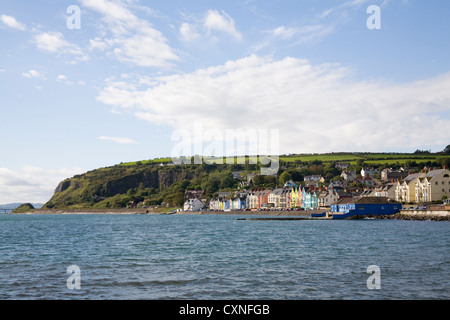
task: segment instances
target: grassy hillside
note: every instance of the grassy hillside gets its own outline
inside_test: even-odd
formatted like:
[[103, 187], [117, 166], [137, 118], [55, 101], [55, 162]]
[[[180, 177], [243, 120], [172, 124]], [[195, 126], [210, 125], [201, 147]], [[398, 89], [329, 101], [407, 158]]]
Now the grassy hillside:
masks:
[[[250, 164], [246, 156], [246, 164], [201, 164], [171, 165], [171, 158], [157, 159], [118, 164], [115, 166], [94, 170], [63, 181], [58, 185], [52, 198], [44, 207], [45, 209], [122, 208], [133, 202], [144, 202], [149, 206], [168, 206], [173, 207], [182, 206], [184, 199], [185, 190], [205, 190], [207, 198], [213, 198], [218, 191], [239, 189], [240, 181], [233, 178], [232, 172], [239, 171], [244, 178], [250, 173], [259, 173], [260, 165]], [[381, 171], [385, 168], [395, 168], [406, 167], [413, 171], [419, 171], [425, 166], [441, 166], [450, 164], [450, 155], [428, 153], [420, 154], [368, 153], [333, 153], [331, 154], [312, 154], [284, 155], [280, 156], [280, 169], [277, 176], [260, 177], [254, 180], [254, 187], [273, 188], [283, 184], [285, 179], [290, 178], [297, 182], [302, 182], [305, 175], [320, 174], [328, 180], [339, 178], [341, 171], [335, 168], [335, 162], [350, 162], [350, 170], [360, 171], [362, 167], [374, 167]]]

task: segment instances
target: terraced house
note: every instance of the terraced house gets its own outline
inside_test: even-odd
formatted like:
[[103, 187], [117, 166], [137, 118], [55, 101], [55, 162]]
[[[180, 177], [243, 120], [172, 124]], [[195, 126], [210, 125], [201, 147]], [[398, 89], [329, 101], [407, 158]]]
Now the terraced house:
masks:
[[450, 196], [450, 171], [447, 169], [441, 169], [439, 170], [433, 170], [429, 172], [423, 176], [418, 178], [415, 187], [415, 203], [424, 203], [442, 200], [445, 195], [448, 199]]
[[416, 202], [416, 184], [419, 178], [426, 175], [423, 173], [416, 173], [409, 175], [404, 179], [396, 183], [395, 190], [395, 194], [394, 199], [401, 202], [408, 203]]
[[302, 207], [306, 210], [312, 209], [316, 209], [318, 206], [318, 200], [317, 193], [313, 191], [306, 191], [303, 187], [302, 191], [303, 203]]

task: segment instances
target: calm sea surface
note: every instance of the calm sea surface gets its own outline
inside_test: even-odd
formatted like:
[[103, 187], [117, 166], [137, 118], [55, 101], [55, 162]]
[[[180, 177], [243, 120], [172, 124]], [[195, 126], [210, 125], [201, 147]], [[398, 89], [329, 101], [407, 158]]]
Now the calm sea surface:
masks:
[[[450, 299], [450, 222], [401, 221], [393, 220], [325, 221], [312, 220], [298, 221], [239, 221], [242, 216], [224, 215], [0, 215], [0, 299], [179, 299], [246, 300], [261, 299], [276, 300], [331, 299]], [[366, 269], [373, 264], [380, 267], [381, 290], [368, 290], [367, 281], [370, 276]], [[81, 290], [69, 289], [67, 268], [72, 265], [79, 266]]]

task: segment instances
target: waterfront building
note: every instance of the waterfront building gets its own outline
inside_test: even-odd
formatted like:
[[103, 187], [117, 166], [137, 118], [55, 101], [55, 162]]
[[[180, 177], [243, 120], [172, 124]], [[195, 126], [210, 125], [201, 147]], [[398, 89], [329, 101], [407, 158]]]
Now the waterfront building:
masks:
[[291, 194], [292, 190], [290, 187], [289, 189], [285, 189], [285, 206], [282, 208], [290, 209], [291, 207]]
[[302, 205], [302, 191], [299, 189], [301, 188], [292, 188], [291, 191], [290, 207], [293, 208], [300, 208]]
[[268, 207], [269, 199], [268, 200], [270, 193], [273, 191], [271, 190], [263, 190], [259, 191], [258, 205], [258, 209], [265, 208], [267, 208]]
[[377, 197], [386, 197], [391, 199], [395, 199], [395, 194], [397, 183], [387, 183], [377, 188], [370, 194]]
[[330, 207], [331, 205], [332, 204], [339, 200], [339, 195], [337, 191], [333, 189], [332, 190], [324, 191], [319, 192], [317, 196], [317, 202], [318, 202], [317, 206], [320, 207]]
[[416, 174], [411, 174], [401, 181], [396, 183], [394, 194], [394, 200], [399, 201], [405, 203], [410, 203], [415, 202], [416, 192], [416, 184], [419, 178], [426, 175], [423, 173], [414, 173]]
[[398, 213], [402, 208], [402, 204], [394, 200], [384, 197], [360, 197], [352, 199], [342, 199], [330, 207], [330, 211], [334, 219], [363, 218], [361, 217], [373, 216], [390, 215]]
[[268, 196], [268, 202], [270, 206], [277, 209], [282, 208], [281, 205], [281, 197], [283, 193], [283, 188], [275, 188]]
[[318, 206], [318, 202], [317, 193], [314, 191], [306, 191], [303, 187], [302, 192], [302, 200], [303, 198], [302, 208], [306, 210], [312, 209], [316, 209]]
[[444, 196], [450, 197], [450, 171], [447, 169], [441, 169], [439, 170], [433, 170], [429, 172], [423, 176], [418, 178], [415, 185], [415, 203], [424, 203], [436, 201], [441, 201]]
[[203, 202], [197, 198], [193, 198], [195, 199], [190, 199], [185, 202], [184, 205], [184, 211], [200, 211], [206, 208]]

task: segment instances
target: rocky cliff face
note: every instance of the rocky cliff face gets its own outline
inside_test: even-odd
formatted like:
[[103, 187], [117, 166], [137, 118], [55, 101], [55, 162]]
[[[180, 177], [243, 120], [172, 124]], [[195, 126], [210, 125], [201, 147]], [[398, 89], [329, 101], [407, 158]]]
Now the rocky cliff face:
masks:
[[125, 194], [128, 190], [139, 187], [142, 183], [143, 188], [152, 188], [161, 189], [167, 188], [171, 185], [177, 182], [181, 181], [185, 179], [191, 179], [193, 178], [192, 174], [189, 174], [185, 171], [177, 171], [174, 170], [170, 171], [143, 172], [122, 177], [118, 179], [106, 183], [105, 193], [101, 194], [103, 196], [113, 196], [117, 194]]
[[80, 185], [78, 182], [71, 180], [67, 180], [60, 182], [58, 186], [57, 187], [54, 192], [55, 194], [58, 193], [65, 191], [71, 187], [71, 186], [75, 188], [75, 189], [80, 187]]
[[115, 196], [119, 194], [126, 194], [130, 189], [141, 188], [153, 188], [157, 190], [162, 190], [169, 187], [173, 184], [187, 179], [191, 179], [195, 178], [194, 173], [184, 168], [176, 167], [166, 168], [159, 168], [152, 166], [143, 166], [127, 167], [115, 166], [115, 167], [99, 169], [63, 181], [59, 183], [52, 198], [43, 208], [55, 208], [78, 205], [82, 205], [90, 202]]

